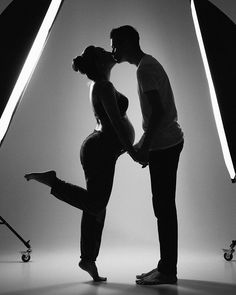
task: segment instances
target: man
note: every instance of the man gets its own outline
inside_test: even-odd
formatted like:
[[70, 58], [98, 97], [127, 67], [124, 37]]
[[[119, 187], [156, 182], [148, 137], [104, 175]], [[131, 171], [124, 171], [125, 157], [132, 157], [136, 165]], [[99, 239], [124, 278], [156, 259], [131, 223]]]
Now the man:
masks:
[[153, 205], [154, 213], [157, 219], [157, 224], [160, 246], [160, 259], [156, 268], [148, 272], [136, 276], [136, 283], [145, 285], [156, 284], [173, 284], [177, 282], [177, 270], [178, 238], [177, 217], [175, 200], [176, 184], [176, 178], [179, 159], [180, 154], [183, 147], [183, 133], [177, 121], [177, 112], [171, 87], [167, 74], [159, 62], [153, 57], [143, 52], [139, 43], [139, 34], [133, 27], [126, 25], [112, 30], [110, 34], [112, 50], [113, 56], [117, 63], [126, 62], [133, 64], [137, 67], [137, 73], [138, 91], [143, 119], [143, 128], [144, 132], [138, 144], [135, 145], [136, 151], [136, 160], [141, 163], [149, 162], [149, 169], [150, 173]]

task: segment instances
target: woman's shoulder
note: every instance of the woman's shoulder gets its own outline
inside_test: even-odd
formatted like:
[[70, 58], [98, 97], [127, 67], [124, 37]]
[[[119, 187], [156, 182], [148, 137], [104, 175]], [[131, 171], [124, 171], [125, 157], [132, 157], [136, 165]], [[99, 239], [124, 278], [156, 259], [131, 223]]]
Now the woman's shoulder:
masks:
[[107, 80], [101, 80], [103, 81], [99, 81], [95, 82], [94, 87], [96, 89], [105, 89], [103, 88], [107, 89], [112, 88], [114, 89], [114, 85], [112, 84], [113, 83]]

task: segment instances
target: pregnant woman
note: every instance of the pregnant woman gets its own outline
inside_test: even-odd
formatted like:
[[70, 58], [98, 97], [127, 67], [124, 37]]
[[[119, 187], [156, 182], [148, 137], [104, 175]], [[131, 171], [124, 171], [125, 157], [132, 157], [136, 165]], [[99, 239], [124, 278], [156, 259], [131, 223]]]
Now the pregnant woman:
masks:
[[58, 178], [54, 170], [40, 173], [31, 173], [25, 175], [26, 180], [35, 180], [48, 186], [51, 188], [51, 194], [57, 198], [83, 211], [81, 223], [81, 253], [79, 266], [90, 274], [94, 281], [105, 281], [107, 278], [99, 276], [96, 264], [96, 259], [99, 253], [107, 206], [111, 193], [113, 182], [116, 161], [122, 153], [127, 152], [135, 161], [135, 151], [133, 147], [134, 137], [134, 129], [129, 120], [126, 114], [128, 106], [128, 99], [116, 90], [110, 80], [110, 76], [111, 70], [115, 64], [112, 54], [99, 47], [89, 46], [85, 50], [81, 55], [76, 57], [73, 61], [72, 68], [82, 74], [86, 74], [91, 81], [90, 98], [91, 104], [97, 123], [95, 130], [86, 138], [81, 147], [80, 156], [86, 180], [86, 189], [79, 186], [68, 183]]

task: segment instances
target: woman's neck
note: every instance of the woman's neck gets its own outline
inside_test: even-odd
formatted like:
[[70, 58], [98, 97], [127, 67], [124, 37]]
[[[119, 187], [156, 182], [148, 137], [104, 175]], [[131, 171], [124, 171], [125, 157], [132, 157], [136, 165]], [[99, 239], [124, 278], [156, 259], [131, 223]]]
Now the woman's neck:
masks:
[[98, 78], [97, 78], [95, 82], [108, 81], [110, 81], [110, 74], [108, 75], [104, 75]]

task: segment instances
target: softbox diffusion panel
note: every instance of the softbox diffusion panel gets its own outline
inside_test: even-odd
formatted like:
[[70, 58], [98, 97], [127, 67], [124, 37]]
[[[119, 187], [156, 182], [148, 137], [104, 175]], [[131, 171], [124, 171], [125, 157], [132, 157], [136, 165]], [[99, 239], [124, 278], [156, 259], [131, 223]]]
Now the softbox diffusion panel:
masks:
[[220, 140], [225, 162], [231, 178], [234, 183], [235, 181], [236, 153], [236, 26], [232, 20], [208, 0], [191, 0], [191, 7], [194, 24], [199, 45], [205, 69], [210, 92], [212, 105], [215, 119]]
[[55, 19], [62, 5], [63, 0], [42, 0], [38, 1], [28, 0], [13, 0], [0, 15], [0, 35], [1, 41], [0, 52], [1, 64], [0, 71], [1, 75], [0, 94], [0, 145], [1, 145], [8, 129], [13, 116], [31, 76], [46, 42]]

